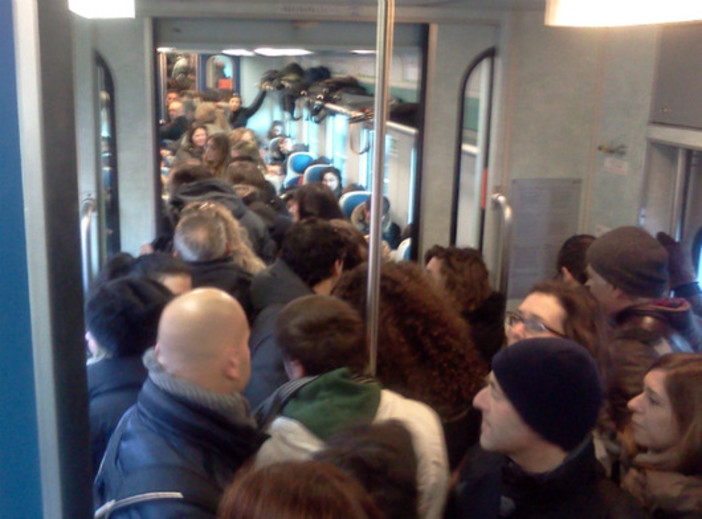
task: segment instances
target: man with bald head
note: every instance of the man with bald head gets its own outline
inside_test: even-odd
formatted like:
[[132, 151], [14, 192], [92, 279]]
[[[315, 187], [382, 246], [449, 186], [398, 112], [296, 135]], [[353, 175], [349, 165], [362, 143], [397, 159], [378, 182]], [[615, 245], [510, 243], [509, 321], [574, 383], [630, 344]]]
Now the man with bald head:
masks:
[[161, 140], [168, 140], [175, 141], [179, 140], [188, 129], [189, 123], [186, 117], [183, 103], [179, 100], [175, 100], [168, 104], [168, 121], [161, 126], [159, 130], [159, 135]]
[[126, 412], [111, 439], [95, 483], [96, 517], [129, 518], [215, 518], [219, 496], [240, 466], [258, 450], [265, 436], [257, 430], [247, 402], [241, 395], [250, 377], [249, 330], [246, 317], [239, 303], [227, 293], [215, 288], [201, 288], [181, 295], [165, 307], [159, 324], [157, 344], [143, 356], [149, 375], [139, 395], [136, 405]]

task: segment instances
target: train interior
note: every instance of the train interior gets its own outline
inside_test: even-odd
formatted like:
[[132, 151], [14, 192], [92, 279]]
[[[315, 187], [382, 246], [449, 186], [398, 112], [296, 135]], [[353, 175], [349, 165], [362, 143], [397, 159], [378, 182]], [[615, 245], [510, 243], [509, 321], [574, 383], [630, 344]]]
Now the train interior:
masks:
[[[376, 76], [376, 4], [370, 1], [238, 2], [231, 0], [138, 0], [135, 19], [89, 20], [70, 13], [64, 0], [2, 2], [2, 69], [10, 73], [0, 96], [10, 124], [3, 147], [7, 217], [0, 226], [3, 239], [3, 345], [2, 407], [13, 427], [1, 436], [3, 509], [12, 517], [90, 518], [91, 514], [84, 361], [82, 304], [84, 291], [110, 254], [120, 250], [135, 254], [156, 235], [163, 191], [156, 131], [165, 114], [166, 83], [179, 59], [188, 63], [192, 90], [237, 90], [246, 105], [256, 96], [263, 73], [296, 62], [304, 68], [326, 66], [334, 76], [355, 76], [372, 97]], [[517, 303], [536, 280], [551, 276], [556, 252], [565, 238], [577, 233], [599, 234], [623, 225], [640, 225], [651, 232], [666, 231], [686, 244], [699, 264], [702, 235], [702, 91], [698, 88], [702, 63], [701, 24], [695, 23], [612, 28], [545, 27], [543, 0], [397, 0], [389, 90], [394, 101], [417, 105], [413, 121], [387, 124], [383, 192], [391, 202], [391, 217], [400, 227], [413, 226], [407, 258], [418, 259], [434, 243], [481, 248], [496, 285]], [[299, 101], [293, 113], [282, 110], [282, 92], [272, 90], [248, 126], [263, 136], [274, 119], [283, 121], [285, 132], [315, 155], [328, 156], [345, 181], [369, 189], [376, 169], [372, 163], [373, 118], [360, 119], [332, 107], [316, 122], [309, 103]], [[252, 51], [263, 47], [306, 50], [305, 56], [266, 56]]]

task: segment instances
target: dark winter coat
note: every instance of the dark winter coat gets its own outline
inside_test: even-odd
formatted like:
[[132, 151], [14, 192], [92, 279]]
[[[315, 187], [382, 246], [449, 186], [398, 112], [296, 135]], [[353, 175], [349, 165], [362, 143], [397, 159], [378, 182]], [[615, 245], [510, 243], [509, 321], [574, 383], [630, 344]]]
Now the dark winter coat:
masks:
[[[96, 508], [114, 499], [118, 500], [117, 506], [110, 516], [114, 519], [173, 519], [185, 517], [192, 519], [215, 519], [217, 500], [236, 472], [259, 448], [266, 436], [244, 421], [237, 423], [214, 411], [164, 391], [147, 379], [139, 395], [138, 403], [125, 414], [108, 447], [104, 463], [95, 482]], [[152, 492], [171, 492], [170, 497], [156, 499]], [[138, 495], [132, 506], [119, 499]], [[135, 492], [127, 490], [131, 485]]]
[[453, 502], [446, 515], [447, 519], [495, 519], [500, 518], [521, 519], [643, 519], [647, 517], [634, 498], [620, 489], [612, 482], [606, 479], [595, 457], [592, 442], [588, 442], [570, 455], [562, 465], [550, 473], [539, 475], [530, 474], [523, 471], [515, 464], [502, 456], [486, 452], [477, 447], [469, 452], [453, 497]]
[[230, 258], [201, 262], [188, 262], [192, 278], [192, 288], [205, 287], [213, 287], [221, 289], [234, 297], [242, 306], [250, 321], [253, 317], [253, 308], [251, 300], [251, 285], [253, 276]]
[[241, 106], [237, 111], [229, 113], [228, 122], [232, 130], [233, 129], [246, 126], [250, 117], [252, 117], [260, 108], [265, 98], [267, 91], [265, 90], [260, 90], [253, 103], [247, 107]]
[[93, 465], [93, 475], [96, 474], [109, 440], [123, 414], [136, 402], [143, 383], [147, 376], [147, 372], [140, 357], [127, 357], [125, 358], [104, 359], [89, 365], [87, 369], [91, 442]]
[[300, 297], [312, 294], [312, 289], [298, 277], [280, 257], [272, 265], [255, 276], [252, 285], [252, 301], [256, 315], [249, 342], [251, 354], [251, 378], [244, 394], [254, 409], [280, 386], [289, 380], [285, 371], [281, 352], [274, 335], [275, 324], [278, 316], [284, 305]]
[[492, 358], [499, 350], [505, 342], [505, 328], [504, 324], [506, 303], [506, 299], [504, 295], [498, 292], [493, 292], [479, 307], [471, 311], [467, 311], [462, 314], [463, 318], [470, 326], [473, 343], [480, 352], [487, 365], [491, 365]]

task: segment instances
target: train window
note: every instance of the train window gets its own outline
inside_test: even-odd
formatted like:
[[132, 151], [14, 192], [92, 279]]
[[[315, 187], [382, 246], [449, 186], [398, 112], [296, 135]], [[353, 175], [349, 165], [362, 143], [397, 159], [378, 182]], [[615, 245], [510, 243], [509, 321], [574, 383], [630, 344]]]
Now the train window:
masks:
[[451, 244], [456, 245], [482, 248], [482, 240], [485, 217], [485, 191], [487, 184], [490, 124], [494, 59], [495, 49], [491, 48], [479, 55], [469, 64], [464, 75], [460, 93], [463, 100], [459, 115], [456, 150], [455, 188], [452, 207]]
[[224, 55], [216, 55], [208, 58], [206, 64], [206, 88], [221, 91], [231, 91], [235, 90], [234, 62], [231, 57]]

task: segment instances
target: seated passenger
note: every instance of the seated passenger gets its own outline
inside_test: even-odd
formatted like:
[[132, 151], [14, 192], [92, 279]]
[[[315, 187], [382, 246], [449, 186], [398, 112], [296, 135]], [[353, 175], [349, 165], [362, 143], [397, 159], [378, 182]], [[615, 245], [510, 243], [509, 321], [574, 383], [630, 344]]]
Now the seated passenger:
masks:
[[159, 326], [156, 346], [144, 356], [149, 375], [141, 391], [136, 405], [125, 414], [108, 445], [103, 463], [95, 481], [96, 505], [103, 514], [115, 519], [142, 517], [215, 519], [221, 493], [242, 464], [257, 451], [265, 437], [257, 430], [246, 400], [240, 395], [249, 378], [248, 326], [244, 312], [234, 298], [219, 290], [207, 288], [191, 291], [173, 300], [164, 310]]
[[[199, 211], [193, 211], [183, 217], [176, 228], [174, 239], [174, 252], [190, 267], [193, 287], [216, 287], [228, 293], [240, 303], [249, 318], [253, 316], [250, 288], [253, 277], [243, 266], [234, 261], [232, 254], [232, 245], [228, 240], [226, 224], [214, 211], [206, 208]], [[241, 239], [238, 244], [241, 248]]]
[[385, 519], [418, 519], [417, 461], [410, 432], [398, 420], [388, 420], [363, 426], [352, 427], [333, 437], [326, 442], [325, 448], [314, 455], [314, 459], [334, 465], [361, 483], [383, 514]]
[[660, 355], [674, 351], [691, 351], [691, 340], [697, 350], [700, 346], [694, 334], [693, 316], [688, 303], [681, 299], [670, 299], [665, 296], [668, 287], [667, 254], [666, 249], [644, 230], [634, 227], [621, 227], [599, 237], [588, 249], [588, 288], [600, 305], [609, 321], [610, 327], [606, 348], [608, 358], [607, 389], [610, 418], [619, 432], [627, 425], [630, 415], [626, 403], [643, 390], [643, 376]]
[[664, 519], [702, 517], [702, 379], [702, 357], [697, 354], [669, 354], [658, 359], [645, 376], [643, 393], [631, 400], [628, 405], [632, 413], [632, 432], [636, 448], [628, 454], [633, 457], [630, 468], [623, 481], [622, 487], [631, 492], [654, 517]]
[[[382, 238], [392, 249], [396, 249], [400, 241], [401, 230], [399, 226], [391, 220], [389, 212], [390, 210], [390, 201], [385, 197], [383, 197], [381, 226], [382, 234]], [[350, 220], [364, 235], [368, 235], [370, 231], [370, 218], [371, 200], [369, 197], [365, 203], [360, 204], [355, 208], [351, 214]]]
[[89, 297], [85, 306], [86, 340], [92, 356], [87, 367], [93, 475], [97, 472], [108, 442], [124, 412], [136, 402], [137, 396], [146, 377], [146, 371], [142, 363], [142, 354], [155, 343], [158, 324], [162, 310], [172, 298], [172, 294], [162, 285], [150, 280], [127, 276], [100, 285]]
[[293, 192], [292, 199], [290, 206], [290, 211], [295, 222], [312, 217], [320, 218], [325, 220], [338, 219], [344, 219], [343, 214], [334, 193], [325, 185], [319, 182], [313, 182], [300, 187]]
[[603, 400], [603, 388], [596, 364], [583, 347], [565, 339], [551, 338], [538, 338], [521, 341], [499, 352], [494, 358], [488, 386], [475, 396], [474, 404], [482, 413], [480, 444], [470, 451], [465, 461], [455, 493], [456, 499], [446, 517], [465, 519], [492, 519], [510, 517], [525, 519], [638, 518], [646, 517], [633, 498], [618, 489], [614, 483], [604, 478], [595, 458], [590, 433], [596, 422]]
[[312, 295], [290, 302], [281, 312], [274, 331], [291, 381], [277, 390], [260, 408], [259, 421], [272, 438], [264, 443], [256, 457], [257, 467], [280, 461], [307, 459], [323, 448], [328, 439], [354, 425], [376, 423], [391, 419], [399, 421], [410, 432], [417, 460], [418, 511], [421, 518], [441, 518], [448, 485], [448, 465], [439, 418], [427, 405], [407, 399], [392, 391], [385, 389], [376, 381], [363, 377], [368, 360], [364, 326], [359, 313], [341, 300], [327, 296]]
[[205, 125], [197, 123], [193, 123], [188, 131], [185, 141], [181, 144], [176, 153], [173, 163], [173, 167], [177, 167], [183, 165], [202, 165], [203, 161], [204, 149], [208, 136], [208, 132]]
[[252, 300], [256, 316], [250, 340], [252, 376], [245, 395], [254, 409], [281, 385], [288, 381], [280, 350], [274, 335], [275, 322], [283, 306], [297, 298], [314, 293], [328, 295], [341, 273], [344, 255], [347, 245], [345, 241], [328, 222], [317, 219], [307, 219], [292, 226], [286, 235], [278, 258], [273, 264], [255, 277], [251, 288]]
[[[472, 343], [467, 325], [453, 309], [450, 302], [437, 288], [425, 272], [413, 263], [383, 263], [380, 279], [380, 302], [377, 367], [377, 377], [384, 387], [431, 406], [442, 419], [452, 468], [458, 465], [467, 448], [476, 442], [480, 420], [479, 414], [471, 407], [472, 399], [482, 386], [487, 369], [477, 349]], [[366, 311], [367, 263], [341, 276], [332, 294], [348, 302], [364, 316]]]
[[219, 519], [385, 519], [358, 482], [335, 467], [321, 462], [306, 461], [278, 463], [261, 468], [242, 472], [224, 494], [220, 508]]
[[587, 282], [587, 261], [586, 256], [587, 250], [594, 241], [596, 237], [586, 234], [572, 236], [565, 241], [561, 247], [558, 253], [556, 265], [556, 274], [555, 278], [568, 282], [577, 283], [583, 285]]
[[329, 167], [322, 170], [321, 174], [322, 176], [322, 181], [334, 194], [337, 199], [339, 199], [341, 195], [343, 187], [341, 177], [341, 172], [337, 168], [333, 167]]
[[436, 245], [428, 250], [425, 255], [426, 270], [434, 277], [440, 288], [446, 291], [455, 308], [470, 326], [473, 342], [488, 365], [493, 356], [505, 343], [504, 321], [506, 301], [505, 296], [493, 290], [489, 282], [489, 273], [479, 250], [467, 248], [443, 247]]

